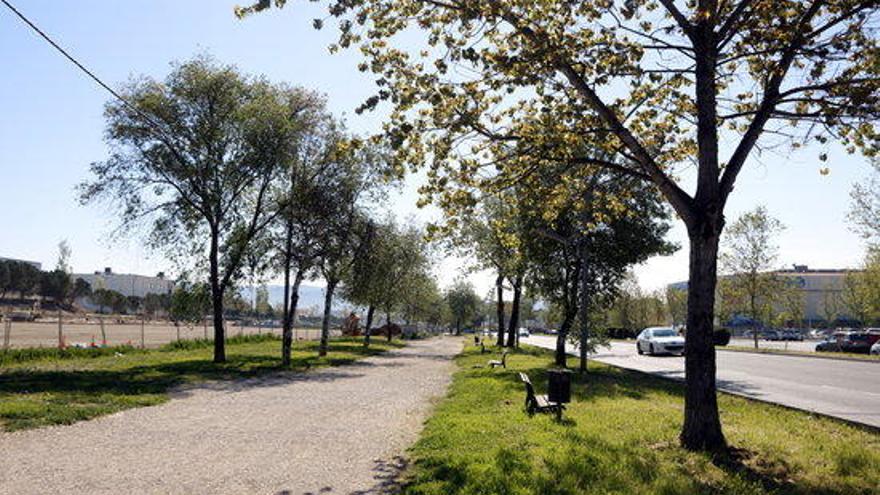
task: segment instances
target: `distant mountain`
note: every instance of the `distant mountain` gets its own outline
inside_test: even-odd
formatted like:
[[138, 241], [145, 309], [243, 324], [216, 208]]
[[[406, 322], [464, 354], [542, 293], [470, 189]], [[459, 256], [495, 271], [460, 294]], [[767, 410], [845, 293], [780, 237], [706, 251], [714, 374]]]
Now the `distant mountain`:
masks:
[[[304, 284], [300, 286], [299, 295], [298, 307], [303, 309], [316, 306], [319, 312], [323, 310], [324, 300], [324, 287], [310, 286]], [[269, 296], [269, 302], [275, 308], [281, 308], [283, 305], [284, 293], [284, 287], [281, 285], [267, 285]], [[348, 302], [339, 297], [335, 295], [331, 310], [336, 311], [351, 306]], [[240, 294], [248, 301], [252, 301], [254, 292], [251, 287], [245, 287], [241, 289]]]

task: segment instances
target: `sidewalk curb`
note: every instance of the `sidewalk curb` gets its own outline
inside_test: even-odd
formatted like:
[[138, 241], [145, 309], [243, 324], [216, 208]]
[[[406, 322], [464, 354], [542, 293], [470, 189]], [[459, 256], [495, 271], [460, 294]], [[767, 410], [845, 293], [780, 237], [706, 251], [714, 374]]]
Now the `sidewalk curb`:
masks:
[[795, 353], [783, 351], [767, 350], [735, 349], [727, 348], [716, 346], [716, 351], [770, 355], [788, 357], [801, 357], [805, 358], [843, 361], [880, 364], [880, 359], [864, 359], [845, 356], [824, 355], [817, 352], [813, 354], [803, 353]]
[[[760, 403], [797, 411], [843, 423], [853, 427], [871, 432], [880, 434], [880, 426], [871, 425], [854, 420], [832, 415], [809, 409], [797, 407], [751, 396], [740, 392], [731, 391], [716, 387], [716, 393], [721, 393]], [[659, 379], [673, 381], [681, 384], [685, 384], [684, 378], [666, 376], [640, 370], [625, 367], [593, 359], [605, 365]]]

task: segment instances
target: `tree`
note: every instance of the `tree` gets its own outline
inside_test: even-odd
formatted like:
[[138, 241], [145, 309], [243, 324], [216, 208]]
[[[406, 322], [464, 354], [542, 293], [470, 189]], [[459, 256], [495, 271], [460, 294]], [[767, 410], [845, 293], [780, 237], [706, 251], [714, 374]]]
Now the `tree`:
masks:
[[125, 296], [119, 292], [104, 288], [100, 288], [93, 291], [91, 297], [94, 303], [96, 303], [99, 307], [99, 313], [104, 313], [107, 309], [117, 314], [125, 312], [127, 305], [127, 301]]
[[857, 321], [860, 326], [867, 326], [880, 317], [880, 250], [875, 246], [868, 250], [861, 270], [851, 271], [846, 274], [840, 296], [841, 305], [848, 315]]
[[39, 283], [41, 296], [53, 299], [59, 306], [66, 303], [73, 288], [73, 284], [68, 273], [60, 269], [56, 269], [48, 272], [41, 272], [40, 281]]
[[33, 293], [40, 284], [42, 273], [39, 269], [27, 263], [9, 260], [0, 260], [0, 266], [6, 267], [3, 269], [5, 281], [4, 285], [0, 289], [4, 295], [10, 292], [17, 292], [20, 297], [25, 297]]
[[72, 270], [70, 265], [71, 249], [67, 241], [63, 240], [58, 243], [59, 255], [58, 260], [56, 266], [56, 270], [58, 270], [70, 274]]
[[515, 332], [517, 324], [513, 319], [518, 312], [511, 308], [511, 319], [508, 329], [505, 325], [505, 317], [504, 284], [506, 279], [514, 285], [514, 299], [518, 302], [517, 284], [521, 292], [524, 261], [518, 247], [520, 241], [514, 218], [514, 209], [509, 202], [517, 199], [509, 194], [488, 196], [483, 198], [477, 211], [467, 215], [462, 215], [460, 223], [454, 224], [454, 228], [444, 229], [438, 232], [436, 227], [431, 232], [437, 237], [446, 240], [463, 255], [476, 260], [476, 269], [489, 269], [495, 271], [495, 315], [497, 326], [497, 339], [495, 343], [499, 346], [513, 346], [516, 338], [508, 336], [505, 342], [505, 333]]
[[788, 278], [782, 278], [778, 286], [778, 291], [775, 296], [776, 307], [775, 324], [778, 326], [787, 326], [789, 325], [800, 326], [805, 319], [805, 299], [802, 291], [797, 285], [795, 280]]
[[880, 159], [874, 157], [872, 161], [873, 173], [866, 181], [861, 181], [854, 184], [850, 193], [851, 203], [848, 218], [853, 225], [854, 230], [871, 243], [876, 244], [880, 239]]
[[[754, 323], [761, 325], [769, 320], [780, 291], [784, 289], [785, 283], [772, 271], [778, 257], [778, 248], [773, 242], [775, 236], [785, 228], [781, 222], [769, 215], [765, 207], [759, 206], [753, 210], [742, 215], [730, 226], [724, 239], [724, 251], [720, 258], [724, 271], [728, 274], [729, 290], [740, 295], [744, 303], [739, 309], [741, 314], [749, 317]], [[758, 347], [758, 329], [753, 327], [754, 347]]]
[[125, 307], [124, 311], [129, 314], [136, 314], [142, 307], [144, 302], [143, 298], [135, 295], [125, 296]]
[[670, 316], [672, 325], [675, 327], [680, 327], [685, 324], [687, 312], [687, 297], [686, 290], [679, 289], [671, 287], [667, 287], [665, 295], [666, 297], [667, 310]]
[[399, 226], [390, 218], [385, 222], [378, 225], [371, 221], [367, 222], [364, 242], [346, 279], [343, 294], [346, 300], [367, 307], [364, 344], [368, 346], [375, 310], [383, 311], [389, 324], [391, 314], [400, 311], [408, 322], [415, 318], [426, 317], [432, 314], [431, 304], [439, 300], [439, 290], [429, 272], [430, 264], [428, 249], [423, 230], [411, 224]]
[[12, 283], [10, 266], [10, 262], [4, 260], [0, 260], [0, 299], [4, 298]]
[[92, 293], [92, 289], [90, 283], [81, 278], [78, 278], [74, 281], [71, 296], [72, 299], [76, 299], [90, 296]]
[[300, 125], [291, 143], [293, 158], [278, 185], [276, 193], [283, 199], [279, 203], [278, 216], [264, 240], [275, 253], [273, 267], [283, 276], [282, 333], [282, 366], [290, 366], [293, 335], [300, 285], [309, 272], [315, 268], [318, 234], [323, 217], [315, 214], [321, 211], [322, 202], [326, 197], [323, 181], [333, 177], [332, 161], [333, 137], [337, 130], [337, 124], [326, 112], [324, 100], [315, 94], [302, 92], [298, 96], [292, 94], [291, 99], [301, 102], [295, 107]]
[[320, 248], [316, 255], [318, 270], [326, 283], [319, 356], [325, 356], [328, 350], [330, 313], [336, 288], [348, 275], [366, 248], [371, 224], [360, 204], [381, 184], [378, 178], [383, 167], [384, 155], [356, 138], [339, 133], [334, 135], [327, 162], [333, 164], [334, 173], [329, 175], [322, 188], [324, 200], [319, 204], [321, 208], [311, 213], [322, 220], [320, 232], [317, 237]]
[[462, 327], [470, 324], [477, 315], [480, 304], [480, 299], [474, 291], [473, 286], [467, 282], [460, 280], [454, 283], [445, 293], [444, 298], [449, 309], [451, 318], [451, 322], [456, 335], [461, 335]]
[[[387, 99], [395, 105], [387, 132], [398, 139], [402, 153], [417, 161], [429, 150], [438, 170], [449, 162], [462, 162], [448, 168], [474, 175], [480, 170], [478, 152], [461, 160], [462, 144], [469, 136], [497, 143], [517, 143], [547, 158], [580, 158], [599, 166], [654, 183], [687, 227], [690, 244], [685, 409], [681, 443], [688, 449], [711, 450], [725, 446], [717, 409], [713, 328], [718, 242], [724, 226], [724, 209], [739, 175], [755, 148], [769, 144], [818, 142], [820, 146], [833, 136], [851, 150], [878, 151], [876, 121], [880, 113], [880, 81], [873, 24], [879, 12], [875, 0], [785, 0], [772, 2], [700, 0], [618, 0], [526, 2], [499, 0], [477, 3], [454, 0], [446, 2], [363, 0], [329, 0], [329, 12], [340, 19], [339, 47], [360, 46], [367, 59], [359, 69], [377, 73], [378, 93], [364, 104], [367, 109]], [[623, 162], [570, 156], [571, 143], [586, 139], [598, 142]], [[693, 194], [677, 182], [676, 165], [695, 164]], [[241, 15], [268, 8], [272, 1], [264, 0], [236, 11]], [[514, 160], [517, 175], [532, 169], [536, 163]], [[425, 47], [413, 41], [414, 27], [426, 33]], [[719, 151], [722, 140], [731, 142], [731, 155], [722, 158]], [[405, 47], [395, 42], [402, 31], [408, 34]], [[442, 188], [443, 173], [434, 173], [436, 187]]]
[[608, 311], [608, 323], [611, 327], [622, 328], [635, 332], [639, 331], [647, 327], [661, 325], [667, 321], [666, 304], [658, 293], [645, 293], [638, 284], [631, 272], [624, 278], [618, 293]]
[[670, 226], [665, 222], [669, 214], [652, 188], [631, 183], [631, 179], [618, 179], [599, 169], [589, 177], [570, 182], [564, 187], [559, 187], [557, 174], [566, 174], [568, 164], [556, 164], [547, 166], [547, 173], [535, 174], [528, 178], [520, 189], [521, 212], [524, 231], [530, 235], [523, 236], [531, 283], [537, 291], [561, 309], [562, 320], [556, 348], [556, 364], [565, 367], [567, 356], [565, 349], [566, 341], [572, 334], [580, 337], [580, 370], [587, 371], [587, 354], [600, 340], [591, 338], [591, 324], [598, 321], [603, 309], [614, 300], [630, 266], [643, 261], [652, 255], [671, 253], [675, 247], [662, 240]]
[[834, 290], [828, 290], [823, 293], [823, 298], [821, 302], [820, 311], [826, 326], [828, 328], [832, 327], [840, 316], [842, 302], [841, 301], [842, 291]]
[[214, 362], [225, 362], [224, 295], [240, 274], [244, 257], [251, 241], [263, 231], [277, 213], [270, 187], [291, 158], [291, 141], [298, 129], [287, 88], [274, 86], [263, 80], [247, 78], [231, 66], [222, 66], [207, 57], [200, 57], [177, 65], [162, 83], [146, 77], [135, 80], [120, 91], [124, 101], [111, 101], [106, 106], [107, 135], [112, 152], [107, 160], [91, 165], [93, 179], [80, 186], [82, 203], [104, 200], [120, 205], [122, 229], [130, 229], [151, 221], [148, 239], [150, 246], [166, 249], [170, 254], [192, 257], [207, 269], [212, 301], [214, 332]]
[[162, 294], [148, 293], [144, 296], [143, 303], [144, 314], [151, 317], [155, 317], [160, 312], [167, 312], [170, 310], [171, 298], [169, 294]]
[[210, 288], [203, 284], [191, 284], [181, 281], [170, 296], [169, 315], [177, 328], [181, 322], [191, 326], [200, 321], [204, 320], [206, 316], [211, 309], [211, 303]]
[[264, 316], [269, 316], [274, 313], [269, 300], [269, 293], [268, 288], [264, 285], [263, 285], [256, 289], [256, 295], [255, 304], [253, 310], [255, 315], [259, 317]]

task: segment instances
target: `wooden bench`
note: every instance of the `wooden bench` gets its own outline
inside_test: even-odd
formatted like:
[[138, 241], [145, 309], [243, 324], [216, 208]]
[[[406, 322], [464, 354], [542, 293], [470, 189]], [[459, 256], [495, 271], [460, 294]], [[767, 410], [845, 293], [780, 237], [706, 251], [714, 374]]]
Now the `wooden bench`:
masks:
[[524, 383], [526, 389], [525, 408], [530, 415], [536, 412], [555, 412], [560, 419], [562, 411], [566, 406], [561, 403], [551, 403], [546, 395], [536, 395], [532, 384], [529, 377], [525, 373], [519, 372], [520, 380]]
[[500, 366], [500, 367], [505, 368], [506, 368], [506, 359], [508, 354], [507, 350], [502, 353], [502, 359], [500, 360], [492, 360], [488, 361], [488, 365], [493, 369]]

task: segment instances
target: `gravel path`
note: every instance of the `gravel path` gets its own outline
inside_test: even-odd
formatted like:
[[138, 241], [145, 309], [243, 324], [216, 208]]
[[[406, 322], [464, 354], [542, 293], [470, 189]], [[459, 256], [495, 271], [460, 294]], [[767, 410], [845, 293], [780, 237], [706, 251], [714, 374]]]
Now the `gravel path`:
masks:
[[408, 347], [346, 366], [267, 378], [214, 383], [178, 392], [173, 400], [160, 406], [130, 410], [79, 424], [0, 434], [0, 494], [91, 493], [320, 494], [381, 493], [393, 488], [396, 475], [405, 464], [404, 450], [415, 441], [434, 398], [443, 395], [451, 377], [453, 357], [461, 348], [460, 338], [438, 338], [410, 343]]

